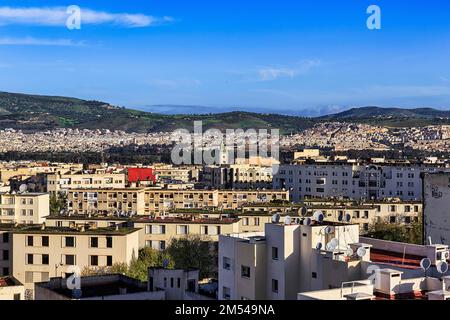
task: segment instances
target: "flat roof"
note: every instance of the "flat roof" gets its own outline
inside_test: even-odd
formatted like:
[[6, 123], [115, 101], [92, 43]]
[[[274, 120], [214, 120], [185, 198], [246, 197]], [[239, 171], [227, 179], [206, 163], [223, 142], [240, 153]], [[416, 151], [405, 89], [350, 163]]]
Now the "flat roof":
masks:
[[136, 220], [135, 219], [135, 223], [156, 223], [179, 224], [231, 224], [235, 223], [240, 220], [236, 218], [221, 218], [223, 219], [215, 218], [200, 218], [192, 219], [188, 218], [172, 217], [158, 217], [154, 218], [150, 217], [143, 217]]
[[126, 235], [141, 230], [137, 228], [119, 228], [117, 231], [115, 227], [95, 228], [90, 228], [86, 227], [84, 231], [68, 227], [54, 227], [46, 226], [44, 230], [40, 229], [43, 227], [40, 225], [21, 225], [15, 226], [13, 225], [9, 227], [9, 231], [13, 232], [15, 234], [56, 234], [79, 235]]
[[46, 217], [46, 220], [98, 220], [104, 220], [109, 221], [107, 220], [116, 221], [128, 221], [131, 219], [127, 217], [107, 216], [97, 216], [93, 215], [90, 217], [87, 215], [82, 215], [76, 214], [78, 215], [51, 215]]

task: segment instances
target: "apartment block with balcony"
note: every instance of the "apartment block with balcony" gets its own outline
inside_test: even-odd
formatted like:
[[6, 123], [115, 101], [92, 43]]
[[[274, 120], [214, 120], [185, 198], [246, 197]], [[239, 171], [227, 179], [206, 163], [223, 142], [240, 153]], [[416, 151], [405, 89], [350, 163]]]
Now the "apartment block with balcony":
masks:
[[54, 277], [67, 276], [75, 272], [74, 267], [78, 267], [80, 272], [86, 267], [90, 268], [109, 267], [116, 263], [129, 263], [133, 257], [137, 256], [139, 248], [138, 230], [131, 228], [91, 228], [81, 227], [77, 228], [57, 227], [48, 227], [44, 225], [38, 225], [28, 226], [20, 225], [11, 230], [13, 251], [12, 258], [12, 275], [24, 284], [31, 297], [35, 282], [44, 282]]
[[125, 188], [126, 184], [126, 173], [85, 173], [81, 172], [73, 173], [69, 172], [67, 173], [55, 173], [47, 175], [47, 192], [53, 194], [61, 192], [67, 193], [67, 190], [84, 188], [88, 189], [109, 188]]
[[4, 193], [0, 195], [0, 223], [9, 223], [32, 224], [39, 224], [44, 222], [46, 217], [50, 214], [49, 207], [49, 195], [44, 193]]

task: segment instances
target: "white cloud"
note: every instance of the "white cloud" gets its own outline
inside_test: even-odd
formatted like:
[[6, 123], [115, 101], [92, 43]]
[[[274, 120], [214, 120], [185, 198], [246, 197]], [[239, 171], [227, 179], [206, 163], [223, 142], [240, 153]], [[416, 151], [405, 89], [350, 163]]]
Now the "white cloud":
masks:
[[0, 45], [18, 45], [41, 46], [80, 46], [84, 45], [84, 42], [77, 42], [70, 39], [47, 39], [28, 37], [23, 38], [0, 38]]
[[278, 79], [284, 77], [293, 78], [298, 75], [307, 73], [313, 68], [318, 66], [322, 63], [318, 60], [302, 60], [295, 65], [288, 68], [284, 67], [278, 68], [280, 67], [268, 67], [262, 68], [258, 71], [260, 81], [269, 81]]
[[[67, 8], [63, 7], [25, 7], [21, 8], [5, 7], [0, 7], [0, 25], [28, 25], [51, 26], [65, 26], [67, 18], [71, 15], [66, 12]], [[81, 8], [81, 24], [111, 24], [126, 27], [146, 27], [166, 23], [173, 22], [173, 18], [168, 16], [160, 17], [156, 17], [143, 14], [112, 13]]]

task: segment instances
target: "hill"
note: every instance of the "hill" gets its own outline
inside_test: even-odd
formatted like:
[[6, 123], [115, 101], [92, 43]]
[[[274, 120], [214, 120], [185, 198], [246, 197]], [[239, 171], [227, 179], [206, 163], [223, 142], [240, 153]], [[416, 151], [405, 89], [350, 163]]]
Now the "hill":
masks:
[[228, 129], [264, 129], [279, 128], [282, 134], [301, 131], [311, 127], [318, 122], [329, 121], [340, 121], [375, 124], [390, 126], [414, 126], [434, 124], [450, 124], [450, 111], [441, 111], [429, 108], [413, 109], [385, 108], [372, 107], [354, 108], [337, 114], [316, 118], [311, 118], [274, 114], [236, 111], [216, 114], [179, 114], [171, 115], [128, 109], [99, 101], [91, 101], [67, 97], [32, 95], [14, 93], [0, 92], [0, 129], [11, 128], [27, 131], [38, 131], [62, 128], [98, 129], [123, 130], [129, 132], [149, 132], [172, 131], [179, 128], [193, 130], [193, 121], [199, 120], [203, 121], [203, 129], [216, 128], [223, 130]]
[[204, 129], [215, 128], [221, 129], [234, 128], [246, 129], [250, 128], [261, 129], [280, 128], [284, 133], [300, 131], [313, 125], [314, 121], [310, 119], [299, 117], [294, 117], [272, 114], [262, 114], [246, 112], [233, 112], [218, 114], [184, 115], [167, 115], [122, 108], [98, 101], [88, 101], [74, 98], [51, 96], [42, 96], [0, 92], [0, 129], [9, 128], [20, 129], [30, 131], [43, 130], [59, 128], [74, 128], [122, 130], [132, 132], [149, 132], [170, 131], [180, 128], [193, 130], [193, 120], [202, 120]]
[[370, 106], [370, 107], [353, 108], [340, 113], [325, 116], [317, 118], [318, 120], [327, 121], [341, 121], [363, 123], [382, 125], [393, 127], [397, 127], [420, 126], [438, 124], [450, 124], [450, 111], [446, 111], [429, 108], [403, 109], [401, 108], [383, 108]]

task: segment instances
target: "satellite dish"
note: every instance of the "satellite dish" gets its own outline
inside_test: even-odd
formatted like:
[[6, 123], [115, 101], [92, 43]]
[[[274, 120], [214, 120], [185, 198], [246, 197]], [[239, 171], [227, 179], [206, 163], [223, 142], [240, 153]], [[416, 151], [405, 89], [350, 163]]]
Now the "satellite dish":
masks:
[[331, 241], [328, 244], [327, 242], [326, 249], [328, 251], [334, 251], [336, 249], [337, 245]]
[[344, 218], [345, 222], [349, 223], [350, 222], [352, 218], [351, 214], [347, 212], [348, 213], [346, 213]]
[[286, 225], [290, 225], [292, 222], [292, 218], [290, 216], [286, 216], [285, 219], [285, 223]]
[[280, 219], [280, 215], [278, 214], [274, 214], [272, 217], [272, 223], [279, 223]]
[[324, 215], [321, 210], [314, 212], [313, 216], [313, 220], [314, 220], [320, 223], [323, 222], [324, 218]]
[[439, 273], [444, 274], [447, 272], [449, 267], [448, 268], [448, 263], [444, 261], [439, 262], [436, 266], [437, 270]]
[[342, 222], [344, 218], [344, 214], [343, 213], [339, 213], [338, 217], [338, 221], [341, 222]]
[[308, 226], [311, 225], [312, 221], [312, 219], [308, 217], [303, 220], [303, 225], [304, 225]]
[[321, 242], [318, 242], [316, 246], [317, 251], [318, 250], [321, 250], [323, 245]]
[[26, 192], [28, 188], [29, 187], [25, 184], [21, 184], [23, 185], [20, 185], [19, 190], [21, 193]]
[[350, 247], [349, 247], [346, 252], [347, 256], [353, 256], [354, 252]]
[[307, 212], [307, 208], [303, 206], [303, 208], [302, 206], [299, 210], [299, 214], [303, 216], [306, 216]]
[[420, 265], [422, 269], [426, 272], [431, 266], [431, 260], [429, 258], [425, 258], [421, 260]]
[[327, 226], [325, 229], [325, 233], [328, 234], [332, 234], [334, 232], [334, 228], [331, 226]]
[[357, 250], [357, 255], [361, 258], [365, 256], [367, 251], [366, 250], [364, 247], [359, 247]]

